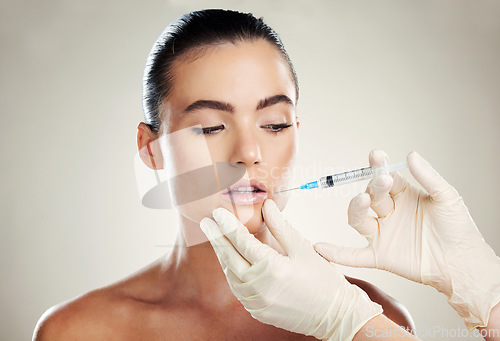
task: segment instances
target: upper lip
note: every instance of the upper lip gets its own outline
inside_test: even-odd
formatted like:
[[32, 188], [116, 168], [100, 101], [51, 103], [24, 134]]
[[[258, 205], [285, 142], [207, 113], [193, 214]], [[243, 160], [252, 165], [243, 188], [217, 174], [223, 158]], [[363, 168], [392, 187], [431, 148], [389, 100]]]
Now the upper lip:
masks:
[[233, 191], [238, 188], [241, 187], [254, 187], [259, 189], [260, 191], [267, 192], [267, 190], [266, 186], [257, 180], [253, 178], [249, 179], [245, 178], [242, 178], [234, 184], [229, 187], [229, 189], [225, 189], [222, 193], [223, 194], [227, 194], [230, 192], [228, 191]]

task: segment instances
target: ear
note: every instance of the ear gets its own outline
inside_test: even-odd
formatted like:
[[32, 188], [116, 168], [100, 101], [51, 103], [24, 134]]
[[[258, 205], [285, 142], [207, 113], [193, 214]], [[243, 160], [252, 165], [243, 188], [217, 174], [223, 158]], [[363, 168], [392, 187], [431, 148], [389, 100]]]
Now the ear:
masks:
[[298, 129], [300, 125], [300, 121], [298, 116], [294, 117], [296, 118], [296, 123], [297, 129]]
[[140, 158], [144, 163], [147, 166], [152, 169], [157, 169], [155, 170], [163, 169], [163, 158], [160, 146], [159, 147], [158, 138], [159, 136], [153, 133], [148, 125], [143, 122], [140, 122], [137, 128], [138, 129], [137, 136], [137, 144]]

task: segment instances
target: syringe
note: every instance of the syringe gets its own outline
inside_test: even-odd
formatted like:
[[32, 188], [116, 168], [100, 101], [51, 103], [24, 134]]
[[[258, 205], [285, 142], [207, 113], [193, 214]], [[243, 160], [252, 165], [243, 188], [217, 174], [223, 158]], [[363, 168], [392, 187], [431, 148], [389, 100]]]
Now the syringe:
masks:
[[379, 175], [386, 174], [409, 167], [406, 162], [405, 162], [377, 167], [367, 167], [359, 169], [336, 174], [322, 177], [319, 180], [307, 183], [299, 187], [275, 192], [276, 193], [284, 192], [299, 189], [328, 188], [331, 187], [338, 186], [363, 180], [373, 178]]

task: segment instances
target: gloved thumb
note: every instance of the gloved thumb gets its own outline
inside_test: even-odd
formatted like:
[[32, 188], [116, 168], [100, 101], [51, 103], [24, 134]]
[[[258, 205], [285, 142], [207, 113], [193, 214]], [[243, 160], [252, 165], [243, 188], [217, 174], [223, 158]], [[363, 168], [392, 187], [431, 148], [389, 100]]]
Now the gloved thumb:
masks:
[[408, 155], [407, 159], [410, 171], [415, 178], [429, 194], [435, 202], [445, 203], [459, 198], [458, 192], [439, 175], [437, 171], [435, 171], [429, 163], [416, 152], [412, 152]]
[[346, 266], [354, 267], [358, 267], [371, 268], [375, 267], [375, 261], [374, 257], [373, 252], [369, 247], [362, 248], [346, 247], [330, 244], [330, 243], [321, 242], [314, 245], [315, 250], [323, 257], [331, 262]]
[[263, 214], [264, 220], [269, 230], [274, 237], [281, 245], [288, 255], [288, 256], [292, 257], [297, 254], [301, 250], [300, 246], [302, 242], [306, 241], [297, 230], [296, 230], [286, 221], [281, 212], [273, 200], [267, 199], [263, 206]]

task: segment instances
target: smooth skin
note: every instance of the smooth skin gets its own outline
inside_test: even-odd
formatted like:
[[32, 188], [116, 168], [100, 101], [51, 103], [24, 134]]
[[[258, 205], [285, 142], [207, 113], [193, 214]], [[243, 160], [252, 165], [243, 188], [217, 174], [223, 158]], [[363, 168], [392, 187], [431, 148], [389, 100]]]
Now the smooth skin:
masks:
[[[234, 213], [230, 204], [215, 196], [200, 202], [199, 206], [187, 205], [178, 208], [180, 226], [175, 245], [170, 253], [122, 281], [96, 290], [51, 308], [42, 316], [35, 329], [34, 340], [241, 340], [315, 340], [315, 338], [293, 333], [254, 320], [231, 292], [214, 251], [208, 241], [186, 247], [186, 236], [195, 234], [204, 235], [199, 228], [200, 219], [211, 215], [211, 211], [217, 207], [224, 207]], [[286, 63], [274, 47], [262, 40], [220, 46], [209, 49], [197, 59], [178, 62], [174, 71], [174, 90], [164, 102], [164, 132], [169, 133], [194, 126], [211, 127], [223, 124], [224, 128], [215, 134], [204, 136], [193, 133], [181, 146], [189, 147], [191, 139], [206, 138], [212, 161], [241, 162], [247, 169], [246, 178], [256, 178], [267, 186], [270, 197], [282, 208], [286, 205], [286, 197], [277, 197], [272, 193], [277, 189], [287, 187], [286, 170], [293, 165], [297, 150], [297, 129], [299, 125], [295, 113], [295, 89]], [[150, 168], [171, 167], [173, 171], [183, 169], [193, 159], [207, 156], [187, 154], [181, 148], [167, 158], [162, 152], [161, 146], [156, 143], [158, 136], [152, 133], [146, 124], [139, 123], [137, 141], [141, 157]], [[404, 307], [370, 283], [355, 279], [348, 280], [361, 287], [375, 301], [382, 305], [387, 316], [397, 323], [406, 327], [414, 327], [411, 318]], [[248, 216], [245, 226], [256, 238], [280, 252], [280, 247], [263, 223], [261, 204], [236, 208], [241, 216]], [[204, 108], [186, 114], [185, 109], [197, 100], [209, 100], [230, 104], [234, 112]], [[292, 103], [280, 101], [263, 109], [256, 109], [263, 100], [278, 95], [288, 96]], [[292, 124], [289, 128], [278, 131], [270, 131], [269, 124]]]

